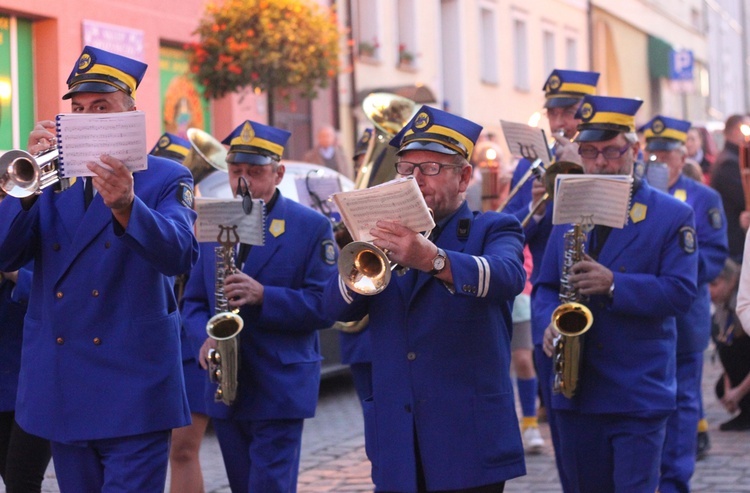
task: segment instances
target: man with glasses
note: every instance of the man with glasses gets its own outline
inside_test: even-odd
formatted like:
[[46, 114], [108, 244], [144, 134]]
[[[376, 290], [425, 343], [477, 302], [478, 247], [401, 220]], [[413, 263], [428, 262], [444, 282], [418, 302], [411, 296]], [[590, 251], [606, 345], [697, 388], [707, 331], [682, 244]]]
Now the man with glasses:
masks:
[[709, 343], [711, 328], [711, 303], [708, 286], [721, 272], [728, 254], [726, 223], [720, 195], [714, 190], [682, 174], [687, 153], [686, 144], [691, 122], [658, 115], [640, 129], [646, 140], [646, 155], [650, 157], [649, 162], [666, 163], [668, 170], [668, 193], [693, 208], [695, 215], [699, 262], [698, 269], [698, 294], [688, 311], [676, 317], [677, 337], [676, 369], [677, 379], [677, 408], [669, 417], [661, 467], [662, 471], [659, 488], [661, 493], [690, 491], [690, 480], [695, 468], [696, 433], [691, 430], [697, 430], [701, 406], [701, 381], [703, 365], [703, 353]]
[[[657, 491], [667, 419], [675, 408], [676, 391], [675, 370], [676, 340], [675, 317], [688, 309], [695, 297], [698, 262], [693, 210], [686, 204], [652, 188], [646, 182], [636, 179], [633, 184], [627, 224], [620, 230], [597, 225], [587, 237], [584, 259], [572, 265], [568, 281], [593, 314], [593, 327], [585, 334], [577, 391], [571, 399], [561, 394], [553, 395], [552, 404], [557, 418], [563, 470], [574, 491], [582, 493], [609, 491]], [[577, 114], [582, 121], [576, 139], [586, 174], [632, 175], [639, 146], [635, 130], [635, 114], [642, 102], [634, 99], [586, 96]], [[544, 334], [544, 351], [552, 357], [554, 339], [558, 334], [549, 322], [557, 305], [566, 250], [564, 236], [572, 225], [558, 225], [553, 228], [536, 286], [537, 304], [533, 317], [549, 325]]]
[[463, 197], [473, 172], [468, 160], [481, 129], [480, 125], [425, 105], [389, 143], [398, 149], [397, 173], [414, 177], [437, 224], [429, 240], [397, 223], [380, 219], [371, 231], [376, 246], [388, 250], [391, 260], [409, 269], [404, 275], [394, 276], [382, 292], [373, 296], [358, 295], [347, 288], [337, 275], [329, 281], [324, 296], [326, 316], [339, 320], [358, 320], [369, 314], [373, 360], [373, 394], [363, 402], [367, 454], [373, 465], [372, 476], [378, 492], [502, 492], [506, 480], [525, 474], [524, 457], [509, 374], [510, 354], [511, 303], [524, 286], [525, 276], [522, 259], [523, 237], [518, 219], [506, 214], [472, 212]]
[[[600, 73], [568, 70], [553, 70], [544, 85], [545, 99], [544, 106], [551, 134], [554, 139], [553, 160], [580, 162], [577, 143], [571, 142], [576, 133], [580, 120], [576, 118], [577, 109], [583, 97], [594, 93]], [[534, 345], [534, 362], [518, 361], [518, 366], [532, 366], [530, 373], [534, 372], [535, 365], [542, 399], [547, 415], [556, 461], [559, 467], [558, 436], [553, 415], [550, 409], [552, 362], [544, 353], [542, 346], [542, 336], [547, 324], [535, 325], [532, 320], [532, 341]], [[528, 221], [524, 229], [525, 237], [533, 263], [531, 278], [532, 284], [536, 280], [552, 226], [552, 205], [551, 201]], [[536, 420], [537, 378], [518, 378], [517, 383], [524, 417], [522, 428], [525, 445], [530, 452], [541, 441]], [[505, 211], [515, 215], [522, 221], [529, 213], [534, 204], [538, 203], [546, 192], [543, 180], [533, 179], [526, 182], [517, 194], [506, 206]], [[522, 158], [516, 167], [511, 184], [511, 190], [531, 166], [531, 161]], [[569, 491], [564, 477], [558, 466], [558, 471], [564, 491]], [[535, 303], [532, 297], [531, 308], [533, 313]]]

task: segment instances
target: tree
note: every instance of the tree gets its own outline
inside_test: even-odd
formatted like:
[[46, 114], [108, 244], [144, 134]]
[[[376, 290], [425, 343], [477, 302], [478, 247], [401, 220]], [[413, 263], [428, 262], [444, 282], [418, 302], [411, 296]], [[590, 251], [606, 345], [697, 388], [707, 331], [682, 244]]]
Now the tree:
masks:
[[205, 88], [207, 98], [218, 98], [247, 87], [267, 92], [269, 124], [273, 125], [273, 100], [275, 96], [288, 94], [288, 90], [297, 89], [305, 97], [314, 98], [317, 88], [325, 88], [338, 71], [339, 42], [340, 36], [335, 13], [309, 0], [226, 0], [220, 4], [209, 4], [195, 32], [199, 37], [199, 41], [188, 46], [191, 72]]

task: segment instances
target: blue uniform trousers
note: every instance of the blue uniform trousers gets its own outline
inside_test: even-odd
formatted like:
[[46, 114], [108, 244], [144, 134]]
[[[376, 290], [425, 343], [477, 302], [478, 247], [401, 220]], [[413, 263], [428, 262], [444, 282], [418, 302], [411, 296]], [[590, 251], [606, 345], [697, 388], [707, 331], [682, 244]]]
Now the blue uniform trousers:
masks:
[[163, 493], [166, 481], [169, 445], [171, 430], [167, 430], [131, 436], [78, 442], [72, 444], [52, 441], [51, 446], [56, 475], [61, 493], [130, 493], [136, 491], [140, 493]]
[[563, 468], [572, 486], [577, 493], [653, 493], [657, 489], [659, 478], [659, 468], [666, 430], [667, 414], [648, 417], [638, 417], [622, 414], [586, 414], [570, 410], [556, 409], [560, 435], [565, 438], [560, 443]]
[[660, 493], [670, 493], [675, 492], [686, 493], [690, 491], [689, 483], [695, 468], [696, 431], [698, 422], [700, 418], [700, 401], [703, 360], [703, 352], [697, 352], [677, 354], [677, 409], [669, 416], [662, 460], [660, 485], [659, 489]]
[[538, 380], [542, 396], [542, 400], [546, 409], [549, 428], [554, 450], [556, 464], [561, 485], [564, 493], [574, 493], [562, 467], [562, 459], [560, 449], [560, 435], [557, 423], [556, 410], [552, 409], [551, 400], [554, 372], [552, 358], [548, 357], [544, 352], [541, 344], [536, 344], [534, 348], [534, 356]]
[[301, 442], [304, 419], [270, 420], [242, 420], [213, 418], [213, 423], [220, 446], [232, 493], [258, 492], [269, 493], [292, 493], [296, 491], [299, 468]]

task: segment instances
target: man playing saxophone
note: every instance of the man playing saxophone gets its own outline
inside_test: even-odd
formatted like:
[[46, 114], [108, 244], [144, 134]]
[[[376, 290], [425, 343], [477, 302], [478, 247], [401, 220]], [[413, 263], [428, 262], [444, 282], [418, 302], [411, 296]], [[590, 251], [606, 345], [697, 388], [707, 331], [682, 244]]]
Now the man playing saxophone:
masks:
[[[561, 394], [552, 395], [552, 405], [557, 417], [563, 470], [573, 490], [582, 493], [610, 491], [653, 492], [657, 489], [667, 418], [675, 407], [676, 383], [675, 378], [676, 330], [674, 317], [687, 310], [695, 297], [698, 262], [693, 210], [687, 205], [650, 187], [646, 182], [636, 179], [633, 184], [628, 222], [622, 230], [596, 226], [586, 240], [588, 252], [571, 267], [567, 282], [582, 296], [593, 315], [593, 325], [585, 335], [576, 393], [571, 399]], [[585, 96], [577, 113], [582, 122], [576, 140], [585, 170], [589, 174], [631, 175], [639, 147], [635, 131], [635, 115], [642, 101], [622, 98]], [[533, 318], [548, 325], [544, 335], [544, 350], [551, 357], [556, 332], [550, 323], [552, 313], [558, 305], [565, 250], [562, 236], [571, 228], [566, 223], [553, 228], [535, 288], [537, 303]]]
[[[317, 330], [334, 324], [322, 316], [319, 308], [325, 282], [335, 273], [336, 252], [330, 221], [321, 214], [282, 196], [277, 187], [286, 171], [280, 160], [290, 132], [248, 120], [239, 125], [222, 143], [230, 145], [227, 157], [229, 181], [236, 196], [240, 180], [245, 179], [253, 198], [265, 201], [265, 242], [263, 246], [239, 245], [235, 260], [238, 272], [224, 276], [223, 291], [231, 310], [238, 309], [245, 326], [239, 334], [239, 362], [237, 395], [231, 407], [214, 401], [216, 385], [206, 381], [207, 414], [212, 418], [221, 449], [232, 492], [296, 492], [303, 419], [314, 416], [320, 379], [320, 356]], [[200, 350], [196, 356], [203, 367], [208, 368], [207, 351], [216, 348], [216, 340], [206, 336], [207, 321], [214, 315], [217, 267], [214, 243], [201, 244], [201, 259], [189, 276], [183, 299], [183, 319], [189, 335]]]

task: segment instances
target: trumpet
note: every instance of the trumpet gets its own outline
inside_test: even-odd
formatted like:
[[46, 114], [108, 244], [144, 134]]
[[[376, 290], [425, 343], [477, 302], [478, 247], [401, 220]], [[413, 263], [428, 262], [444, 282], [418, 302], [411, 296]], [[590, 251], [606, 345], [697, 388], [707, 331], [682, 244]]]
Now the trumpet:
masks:
[[56, 145], [33, 156], [24, 150], [11, 150], [0, 156], [0, 186], [8, 195], [19, 198], [23, 198], [42, 193], [43, 189], [59, 183], [60, 190], [67, 190], [71, 184], [71, 179], [62, 178], [59, 172], [58, 160], [59, 154]]
[[547, 200], [554, 199], [555, 181], [558, 174], [584, 174], [584, 170], [581, 164], [568, 161], [558, 161], [550, 165], [547, 169], [542, 172], [542, 177], [545, 187], [545, 193], [538, 201], [531, 206], [531, 210], [523, 220], [521, 224], [524, 228], [533, 216], [538, 213], [540, 209], [544, 206]]

